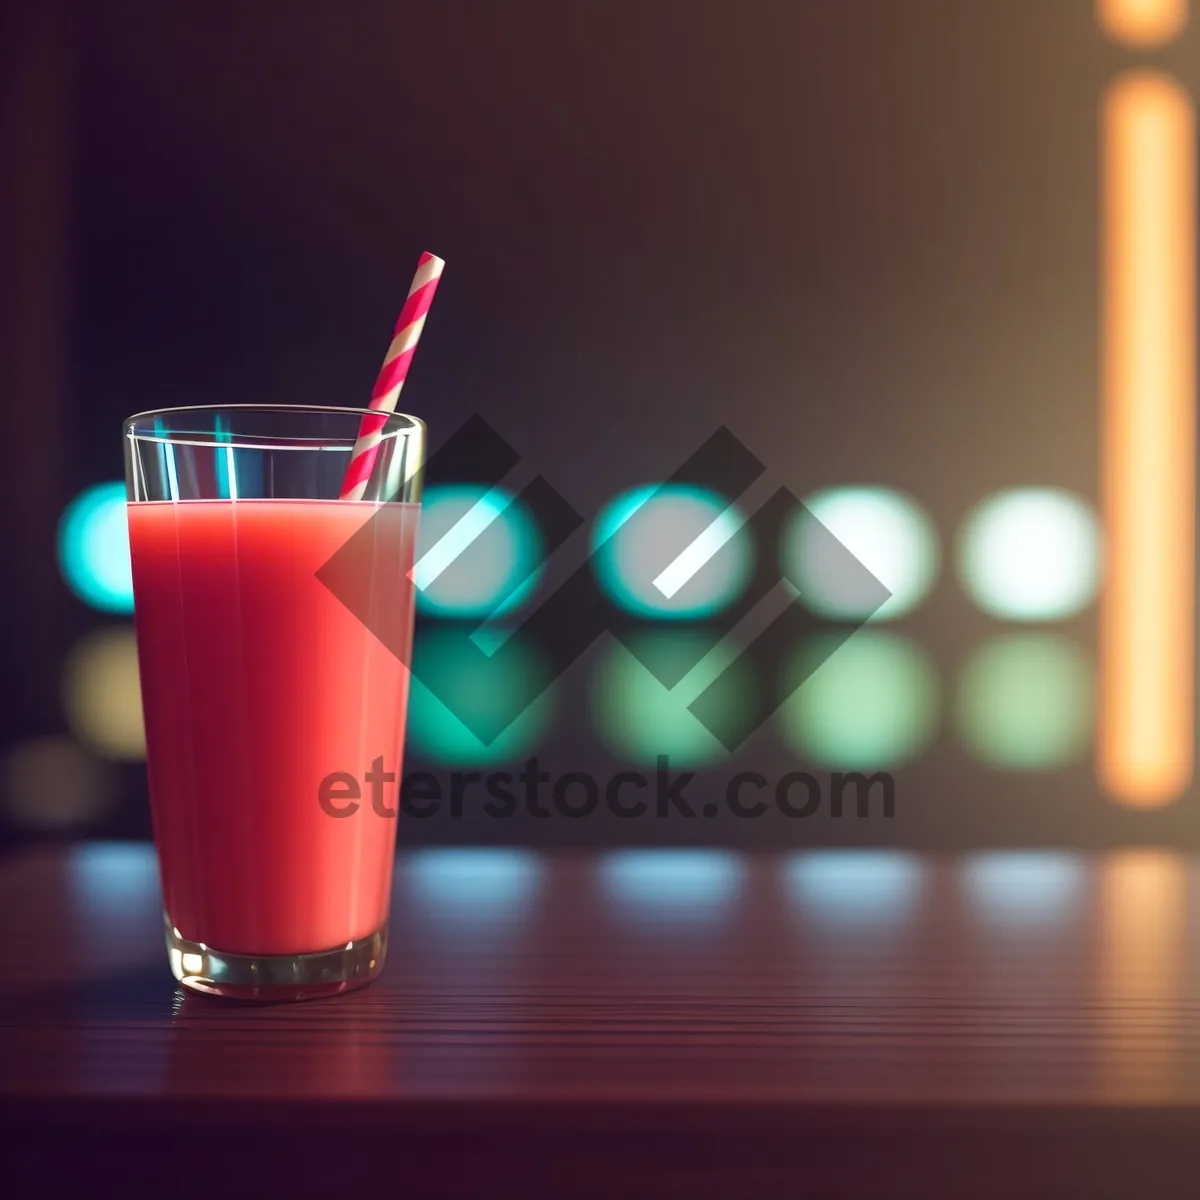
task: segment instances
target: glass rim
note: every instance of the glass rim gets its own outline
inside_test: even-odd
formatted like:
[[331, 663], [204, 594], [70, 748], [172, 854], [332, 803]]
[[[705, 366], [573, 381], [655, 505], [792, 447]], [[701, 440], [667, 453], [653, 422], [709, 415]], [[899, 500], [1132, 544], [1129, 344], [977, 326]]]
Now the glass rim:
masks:
[[[178, 414], [201, 413], [239, 412], [317, 414], [343, 415], [363, 417], [380, 415], [382, 410], [367, 407], [274, 403], [246, 404], [211, 404], [164, 407], [137, 412], [123, 419], [125, 425], [141, 420]], [[406, 421], [415, 427], [423, 428], [425, 424], [423, 420], [411, 414], [397, 411], [386, 412], [387, 421], [395, 420]]]

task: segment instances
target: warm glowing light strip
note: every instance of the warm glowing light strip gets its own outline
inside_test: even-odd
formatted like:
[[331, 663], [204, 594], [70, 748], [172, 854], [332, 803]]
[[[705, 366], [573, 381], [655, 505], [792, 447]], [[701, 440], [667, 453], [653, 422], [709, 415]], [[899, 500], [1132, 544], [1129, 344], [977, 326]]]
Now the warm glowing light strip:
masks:
[[1188, 874], [1185, 860], [1171, 854], [1148, 850], [1119, 852], [1106, 860], [1100, 872], [1100, 928], [1103, 1034], [1096, 1074], [1101, 1096], [1160, 1103], [1180, 1090], [1188, 1059], [1183, 1047], [1187, 1023], [1185, 1005], [1181, 999], [1189, 955]]
[[1103, 458], [1101, 482], [1107, 534], [1106, 580], [1101, 613], [1101, 685], [1097, 771], [1101, 782], [1117, 801], [1136, 808], [1158, 807], [1174, 801], [1192, 778], [1195, 736], [1194, 705], [1195, 299], [1195, 115], [1189, 95], [1173, 78], [1159, 71], [1143, 70], [1117, 76], [1102, 102], [1103, 291]]
[[1189, 0], [1097, 0], [1096, 10], [1099, 23], [1106, 34], [1115, 41], [1131, 48], [1144, 49], [1162, 46], [1177, 37], [1187, 25], [1189, 17]]

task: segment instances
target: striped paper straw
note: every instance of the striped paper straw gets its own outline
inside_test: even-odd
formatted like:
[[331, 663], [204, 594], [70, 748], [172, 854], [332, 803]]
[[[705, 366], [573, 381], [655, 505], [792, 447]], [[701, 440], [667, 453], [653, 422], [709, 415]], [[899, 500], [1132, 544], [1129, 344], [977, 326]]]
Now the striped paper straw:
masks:
[[363, 417], [350, 462], [343, 480], [340, 498], [346, 500], [361, 500], [374, 466], [387, 416], [394, 411], [445, 264], [440, 258], [427, 252], [422, 254], [406, 300], [396, 324], [393, 338], [374, 386], [369, 406], [377, 414]]

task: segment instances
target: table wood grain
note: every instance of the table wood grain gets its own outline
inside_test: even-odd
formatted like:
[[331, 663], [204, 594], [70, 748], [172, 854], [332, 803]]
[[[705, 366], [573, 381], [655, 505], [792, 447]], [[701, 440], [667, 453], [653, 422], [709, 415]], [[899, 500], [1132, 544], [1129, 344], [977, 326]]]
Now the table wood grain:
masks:
[[498, 848], [414, 850], [397, 858], [387, 969], [374, 986], [343, 997], [294, 1005], [252, 1006], [181, 993], [166, 968], [155, 857], [145, 844], [100, 843], [32, 851], [0, 865], [0, 1121], [12, 1171], [79, 1182], [116, 1177], [127, 1190], [214, 1190], [245, 1170], [302, 1191], [381, 1179], [409, 1194], [763, 1195], [1134, 1196], [1189, 1194], [1200, 1138], [1200, 977], [1193, 933], [1199, 872], [1193, 859], [1137, 849], [1091, 858], [1059, 853], [995, 852], [952, 859], [867, 851], [748, 856], [717, 850], [546, 853]]

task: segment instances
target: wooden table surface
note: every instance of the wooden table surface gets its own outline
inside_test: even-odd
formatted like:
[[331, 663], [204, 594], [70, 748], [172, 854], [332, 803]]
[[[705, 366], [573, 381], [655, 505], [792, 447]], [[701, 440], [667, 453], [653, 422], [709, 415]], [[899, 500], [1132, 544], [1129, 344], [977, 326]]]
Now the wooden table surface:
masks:
[[386, 1177], [396, 1194], [797, 1195], [1107, 1196], [1184, 1194], [1200, 1167], [1200, 975], [1188, 918], [1196, 909], [1198, 863], [1166, 853], [1140, 849], [1103, 856], [1002, 852], [948, 859], [886, 852], [811, 852], [775, 857], [702, 850], [553, 854], [494, 848], [419, 850], [398, 857], [387, 971], [371, 988], [338, 999], [258, 1007], [180, 993], [166, 968], [154, 853], [144, 844], [100, 843], [25, 853], [0, 865], [0, 1122], [13, 1170], [92, 1181], [120, 1171], [125, 1190], [212, 1190], [240, 1169], [321, 1191]]

